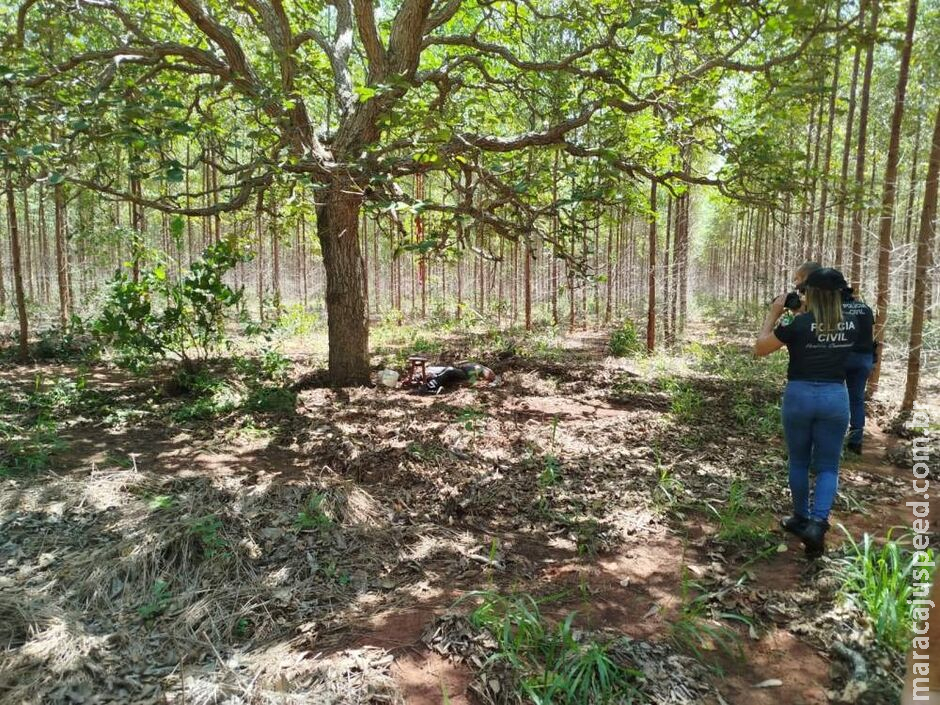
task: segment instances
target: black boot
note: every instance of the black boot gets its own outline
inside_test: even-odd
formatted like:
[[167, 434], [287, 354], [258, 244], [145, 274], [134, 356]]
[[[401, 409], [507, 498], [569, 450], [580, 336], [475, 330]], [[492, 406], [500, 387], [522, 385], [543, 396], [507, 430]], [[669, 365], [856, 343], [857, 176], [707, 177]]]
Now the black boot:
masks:
[[800, 534], [800, 538], [804, 544], [807, 557], [813, 559], [822, 556], [825, 550], [825, 535], [829, 528], [828, 522], [823, 520], [810, 519], [803, 530]]
[[848, 443], [846, 446], [847, 451], [856, 455], [862, 455], [862, 445], [859, 441], [859, 443]]
[[780, 521], [780, 525], [784, 530], [797, 536], [801, 536], [803, 531], [809, 522], [808, 518], [794, 514]]

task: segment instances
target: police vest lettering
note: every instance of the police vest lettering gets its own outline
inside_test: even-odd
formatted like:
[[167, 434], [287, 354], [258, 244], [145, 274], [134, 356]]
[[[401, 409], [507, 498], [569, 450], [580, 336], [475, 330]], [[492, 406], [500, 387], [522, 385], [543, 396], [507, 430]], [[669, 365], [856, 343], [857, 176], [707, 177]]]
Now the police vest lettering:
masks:
[[855, 320], [849, 319], [838, 322], [837, 331], [825, 333], [817, 333], [817, 323], [813, 322], [810, 327], [812, 332], [816, 334], [817, 343], [824, 344], [853, 343], [855, 340], [849, 340], [846, 336], [846, 331], [856, 331]]

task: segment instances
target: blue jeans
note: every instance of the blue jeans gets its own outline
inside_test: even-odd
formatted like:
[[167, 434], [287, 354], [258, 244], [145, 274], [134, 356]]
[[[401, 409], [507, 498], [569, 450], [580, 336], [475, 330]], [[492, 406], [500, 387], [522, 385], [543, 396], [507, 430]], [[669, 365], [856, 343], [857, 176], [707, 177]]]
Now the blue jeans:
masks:
[[[782, 403], [782, 417], [789, 460], [789, 481], [795, 515], [823, 521], [827, 520], [837, 491], [839, 464], [843, 441], [849, 419], [849, 405], [847, 387], [841, 383], [792, 380], [787, 383]], [[811, 509], [809, 498], [809, 472], [811, 464], [815, 471], [814, 501]]]
[[849, 397], [850, 417], [848, 443], [861, 445], [865, 423], [865, 393], [867, 381], [873, 367], [873, 357], [872, 353], [851, 352], [845, 366], [847, 388]]

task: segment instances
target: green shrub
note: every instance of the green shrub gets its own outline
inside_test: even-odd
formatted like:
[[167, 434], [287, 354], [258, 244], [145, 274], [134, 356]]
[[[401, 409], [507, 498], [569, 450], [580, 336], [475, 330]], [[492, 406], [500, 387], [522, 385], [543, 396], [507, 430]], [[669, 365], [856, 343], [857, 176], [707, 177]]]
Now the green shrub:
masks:
[[294, 411], [297, 401], [297, 393], [282, 387], [275, 387], [264, 386], [252, 388], [249, 392], [244, 404], [246, 410], [257, 412], [278, 413], [288, 413]]
[[168, 276], [166, 263], [155, 255], [148, 257], [136, 283], [127, 271], [119, 271], [110, 286], [110, 292], [101, 315], [95, 324], [95, 330], [102, 340], [115, 348], [120, 363], [132, 369], [140, 369], [171, 354], [177, 356], [188, 368], [217, 354], [225, 338], [225, 325], [242, 300], [243, 291], [234, 289], [222, 280], [238, 263], [249, 259], [248, 254], [233, 241], [225, 240], [208, 247], [185, 275], [175, 281]]
[[643, 350], [643, 346], [640, 342], [635, 323], [632, 319], [626, 318], [618, 328], [614, 330], [611, 336], [609, 344], [610, 351], [613, 356], [620, 357], [625, 357], [637, 354]]

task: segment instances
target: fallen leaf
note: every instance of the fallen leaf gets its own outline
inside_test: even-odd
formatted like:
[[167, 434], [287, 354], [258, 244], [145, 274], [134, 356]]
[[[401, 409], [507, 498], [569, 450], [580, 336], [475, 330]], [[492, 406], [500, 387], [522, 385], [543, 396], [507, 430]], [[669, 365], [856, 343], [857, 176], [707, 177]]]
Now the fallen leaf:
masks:
[[751, 687], [754, 688], [762, 688], [781, 687], [784, 683], [778, 679], [767, 679]]

